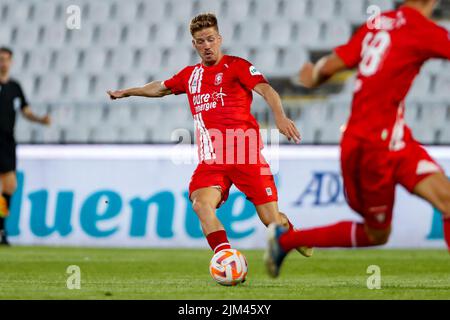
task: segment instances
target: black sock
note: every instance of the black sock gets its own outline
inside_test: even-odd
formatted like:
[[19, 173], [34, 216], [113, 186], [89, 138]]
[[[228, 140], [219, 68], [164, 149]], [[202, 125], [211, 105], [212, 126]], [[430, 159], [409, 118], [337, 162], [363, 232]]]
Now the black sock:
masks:
[[3, 231], [4, 230], [4, 226], [5, 218], [1, 217], [0, 218], [0, 231]]

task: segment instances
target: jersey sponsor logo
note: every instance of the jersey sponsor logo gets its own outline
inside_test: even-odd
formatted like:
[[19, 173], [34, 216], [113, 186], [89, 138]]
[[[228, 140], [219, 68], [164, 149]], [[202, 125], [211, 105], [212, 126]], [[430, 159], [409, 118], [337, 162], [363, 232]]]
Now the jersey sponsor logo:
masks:
[[253, 65], [249, 67], [250, 74], [253, 76], [262, 75]]
[[220, 102], [223, 108], [224, 102], [223, 97], [227, 96], [226, 94], [222, 92], [222, 88], [220, 88], [220, 92], [216, 92], [216, 91], [211, 94], [208, 93], [204, 94], [200, 94], [192, 96], [192, 101], [195, 108], [195, 113], [199, 113], [203, 111], [208, 111], [217, 107], [218, 102]]
[[216, 73], [215, 82], [214, 84], [217, 86], [221, 84], [223, 79], [223, 73], [218, 73], [217, 75]]
[[201, 92], [201, 88], [203, 76], [204, 69], [200, 66], [196, 66], [190, 76], [188, 84], [190, 93], [193, 94], [197, 94]]

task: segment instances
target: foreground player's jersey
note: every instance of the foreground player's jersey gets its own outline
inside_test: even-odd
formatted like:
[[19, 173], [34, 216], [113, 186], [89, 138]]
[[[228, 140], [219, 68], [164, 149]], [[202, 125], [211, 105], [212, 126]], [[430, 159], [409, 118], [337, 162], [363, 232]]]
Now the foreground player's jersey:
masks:
[[404, 101], [413, 81], [425, 61], [431, 58], [439, 58], [450, 59], [450, 36], [448, 32], [425, 17], [413, 8], [402, 6], [398, 10], [382, 13], [378, 26], [374, 20], [372, 25], [366, 24], [362, 26], [347, 44], [335, 49], [335, 53], [343, 60], [347, 67], [352, 68], [358, 66], [358, 74], [356, 82], [351, 115], [347, 125], [346, 134], [350, 134], [372, 142], [387, 146], [392, 150], [402, 149], [411, 136], [410, 129], [404, 125]]
[[[217, 153], [224, 149], [219, 146], [219, 142], [224, 147], [231, 141], [227, 141], [226, 134], [230, 135], [230, 130], [242, 129], [245, 133], [256, 134], [258, 145], [260, 142], [259, 127], [257, 122], [250, 112], [251, 103], [253, 98], [252, 91], [255, 86], [260, 83], [267, 83], [266, 79], [247, 61], [237, 57], [225, 55], [216, 66], [206, 66], [200, 63], [194, 66], [188, 66], [170, 79], [164, 81], [164, 85], [175, 94], [187, 94], [195, 125], [200, 161], [216, 159]], [[219, 139], [220, 134], [222, 139]]]

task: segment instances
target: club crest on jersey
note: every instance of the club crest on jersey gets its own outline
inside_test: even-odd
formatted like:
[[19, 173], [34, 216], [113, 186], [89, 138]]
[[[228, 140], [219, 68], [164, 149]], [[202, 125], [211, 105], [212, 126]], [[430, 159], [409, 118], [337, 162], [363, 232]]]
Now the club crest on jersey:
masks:
[[250, 66], [249, 70], [251, 75], [254, 76], [258, 75], [262, 75], [253, 65], [251, 66]]
[[221, 84], [223, 79], [223, 73], [220, 73], [216, 74], [214, 85], [215, 84], [217, 86]]

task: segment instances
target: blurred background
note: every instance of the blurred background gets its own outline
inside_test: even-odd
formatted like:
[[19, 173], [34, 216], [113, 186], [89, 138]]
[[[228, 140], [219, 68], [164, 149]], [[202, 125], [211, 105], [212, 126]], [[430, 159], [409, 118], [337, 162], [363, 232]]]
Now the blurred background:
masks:
[[[349, 116], [354, 72], [343, 72], [319, 90], [306, 90], [295, 84], [296, 74], [302, 64], [308, 60], [314, 61], [349, 39], [356, 28], [368, 18], [366, 11], [370, 4], [375, 4], [385, 11], [399, 6], [399, 1], [389, 0], [108, 0], [74, 0], [70, 1], [50, 0], [0, 0], [0, 45], [10, 46], [14, 51], [13, 77], [17, 78], [24, 88], [28, 101], [36, 112], [42, 114], [49, 112], [53, 115], [53, 126], [45, 128], [29, 123], [19, 116], [16, 129], [17, 141], [22, 144], [171, 143], [171, 132], [178, 127], [193, 131], [193, 124], [185, 95], [155, 100], [136, 98], [112, 102], [108, 100], [105, 90], [142, 85], [153, 80], [165, 80], [185, 66], [200, 61], [192, 47], [188, 26], [191, 17], [200, 12], [214, 12], [218, 15], [220, 31], [224, 39], [224, 52], [249, 59], [269, 80], [282, 96], [287, 113], [299, 126], [305, 144], [338, 144], [340, 137], [339, 129]], [[450, 144], [450, 63], [437, 60], [426, 64], [408, 96], [406, 118], [418, 140], [427, 144]], [[263, 128], [274, 127], [270, 110], [263, 100], [256, 96], [252, 111]], [[71, 4], [81, 8], [81, 29], [69, 30], [65, 24], [70, 15], [66, 11]], [[450, 0], [443, 0], [434, 15], [440, 24], [450, 29]]]

